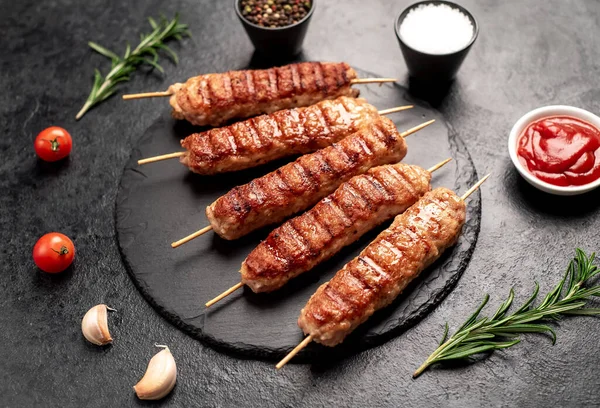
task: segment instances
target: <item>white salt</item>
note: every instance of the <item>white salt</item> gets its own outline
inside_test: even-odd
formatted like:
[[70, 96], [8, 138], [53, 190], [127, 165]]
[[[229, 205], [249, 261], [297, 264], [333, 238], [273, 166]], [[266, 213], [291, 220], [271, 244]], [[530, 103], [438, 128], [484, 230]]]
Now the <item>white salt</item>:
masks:
[[413, 9], [407, 14], [400, 27], [400, 35], [403, 41], [413, 49], [429, 54], [448, 54], [464, 48], [472, 39], [474, 32], [474, 27], [469, 18], [458, 9], [449, 6], [445, 4], [424, 4]]

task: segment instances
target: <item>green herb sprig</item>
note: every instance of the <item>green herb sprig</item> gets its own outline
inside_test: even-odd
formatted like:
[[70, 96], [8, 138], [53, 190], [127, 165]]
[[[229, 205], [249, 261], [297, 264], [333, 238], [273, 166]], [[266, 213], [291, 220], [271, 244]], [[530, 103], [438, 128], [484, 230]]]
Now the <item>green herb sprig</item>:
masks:
[[177, 14], [172, 20], [168, 21], [165, 17], [161, 17], [158, 22], [150, 16], [148, 20], [152, 28], [152, 32], [148, 34], [141, 34], [138, 46], [133, 51], [128, 43], [124, 54], [122, 58], [112, 51], [93, 42], [88, 43], [91, 48], [100, 54], [112, 60], [112, 66], [110, 71], [104, 78], [98, 69], [95, 70], [94, 82], [90, 93], [85, 103], [76, 116], [77, 121], [92, 107], [105, 100], [116, 92], [117, 84], [128, 80], [137, 67], [143, 64], [147, 64], [163, 73], [163, 69], [158, 63], [159, 56], [158, 51], [163, 51], [171, 58], [174, 63], [178, 63], [178, 58], [175, 52], [164, 43], [172, 39], [179, 40], [190, 35], [187, 25], [179, 23]]
[[507, 313], [514, 299], [514, 292], [512, 288], [508, 297], [492, 317], [479, 317], [481, 311], [489, 300], [489, 295], [486, 294], [482, 303], [460, 328], [448, 339], [448, 324], [446, 324], [444, 334], [439, 346], [412, 376], [416, 377], [433, 364], [446, 361], [463, 359], [478, 354], [511, 347], [520, 342], [519, 335], [525, 333], [545, 333], [551, 335], [553, 345], [556, 340], [556, 334], [553, 328], [544, 323], [557, 320], [564, 315], [600, 315], [600, 308], [585, 308], [588, 301], [600, 295], [600, 286], [585, 287], [586, 283], [597, 276], [600, 271], [594, 263], [595, 253], [588, 256], [580, 249], [576, 249], [576, 256], [570, 263], [563, 278], [555, 288], [547, 294], [543, 301], [536, 307], [532, 306], [538, 295], [539, 287], [537, 281], [532, 295], [520, 308], [511, 314]]

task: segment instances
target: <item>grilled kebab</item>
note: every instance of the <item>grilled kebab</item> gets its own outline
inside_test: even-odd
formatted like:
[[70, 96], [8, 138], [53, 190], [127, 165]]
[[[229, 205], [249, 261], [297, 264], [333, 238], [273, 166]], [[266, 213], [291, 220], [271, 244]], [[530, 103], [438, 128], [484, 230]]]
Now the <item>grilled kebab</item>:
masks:
[[346, 63], [311, 62], [303, 62], [280, 67], [258, 70], [243, 70], [201, 75], [189, 79], [184, 83], [177, 83], [170, 86], [169, 91], [173, 118], [184, 119], [195, 125], [219, 126], [233, 119], [247, 118], [261, 114], [274, 112], [279, 110], [312, 105], [324, 99], [334, 99], [340, 96], [358, 97], [358, 91], [351, 88], [351, 83], [357, 76], [355, 71]]
[[455, 244], [459, 236], [466, 217], [466, 206], [463, 199], [447, 188], [436, 188], [426, 194], [415, 204], [402, 214], [396, 217], [391, 226], [385, 230], [355, 258], [347, 264], [328, 282], [320, 286], [302, 310], [297, 324], [310, 339], [327, 346], [334, 346], [338, 344], [359, 325], [364, 322], [377, 310], [389, 305], [420, 272], [437, 259], [449, 247]]
[[190, 135], [181, 141], [181, 146], [187, 150], [179, 160], [193, 172], [206, 175], [241, 170], [257, 166], [287, 156], [309, 153], [328, 146], [357, 131], [368, 123], [379, 118], [378, 110], [361, 98], [340, 97], [334, 100], [325, 100], [311, 106], [279, 111], [238, 122], [228, 126]]

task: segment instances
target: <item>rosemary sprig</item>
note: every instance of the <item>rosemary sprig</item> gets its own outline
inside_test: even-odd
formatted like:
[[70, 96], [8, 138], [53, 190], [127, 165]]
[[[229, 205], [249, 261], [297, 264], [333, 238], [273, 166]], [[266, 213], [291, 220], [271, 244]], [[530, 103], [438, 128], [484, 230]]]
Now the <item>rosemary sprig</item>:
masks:
[[116, 92], [117, 83], [128, 81], [131, 73], [135, 71], [137, 67], [143, 64], [147, 64], [163, 73], [163, 69], [158, 63], [159, 56], [158, 51], [163, 51], [171, 58], [174, 63], [178, 63], [178, 58], [175, 52], [165, 45], [166, 41], [172, 39], [180, 40], [185, 36], [190, 36], [187, 25], [180, 24], [177, 15], [169, 22], [165, 17], [161, 17], [158, 22], [150, 16], [148, 20], [152, 28], [152, 32], [148, 34], [141, 34], [138, 46], [134, 50], [128, 43], [123, 58], [108, 49], [93, 42], [88, 43], [93, 50], [112, 60], [112, 66], [110, 71], [104, 78], [98, 69], [96, 69], [92, 89], [85, 103], [76, 116], [77, 121], [92, 107], [105, 100]]
[[492, 317], [479, 317], [481, 311], [489, 300], [489, 295], [485, 295], [483, 302], [458, 330], [448, 339], [448, 324], [438, 347], [412, 376], [417, 377], [431, 365], [440, 362], [463, 359], [476, 354], [507, 348], [520, 342], [519, 335], [525, 333], [545, 333], [551, 335], [553, 345], [557, 339], [553, 328], [544, 323], [557, 320], [564, 315], [600, 315], [600, 308], [585, 308], [586, 303], [594, 297], [600, 296], [600, 286], [585, 287], [586, 283], [598, 275], [600, 271], [594, 263], [595, 253], [588, 256], [580, 249], [576, 249], [576, 256], [570, 263], [563, 278], [555, 288], [547, 294], [542, 302], [536, 307], [532, 306], [538, 295], [539, 287], [537, 281], [532, 295], [520, 308], [511, 314], [506, 314], [514, 299], [514, 292], [512, 288], [508, 297]]

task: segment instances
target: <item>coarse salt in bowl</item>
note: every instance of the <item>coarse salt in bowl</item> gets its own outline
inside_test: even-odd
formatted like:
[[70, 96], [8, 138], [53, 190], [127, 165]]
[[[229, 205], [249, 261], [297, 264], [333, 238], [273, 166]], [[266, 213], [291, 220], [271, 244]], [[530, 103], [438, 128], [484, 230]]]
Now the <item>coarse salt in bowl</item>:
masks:
[[475, 40], [478, 34], [478, 25], [474, 17], [464, 8], [454, 3], [446, 1], [423, 1], [412, 5], [407, 8], [398, 16], [395, 26], [395, 31], [411, 76], [430, 80], [443, 81], [451, 80], [455, 75]]

